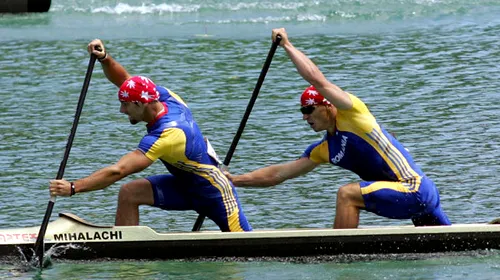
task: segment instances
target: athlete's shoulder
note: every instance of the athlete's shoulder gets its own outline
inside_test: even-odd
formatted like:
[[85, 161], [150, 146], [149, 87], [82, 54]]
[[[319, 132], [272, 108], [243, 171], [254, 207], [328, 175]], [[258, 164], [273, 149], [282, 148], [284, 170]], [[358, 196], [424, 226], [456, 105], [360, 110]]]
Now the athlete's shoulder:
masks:
[[348, 92], [346, 92], [351, 100], [353, 104], [352, 108], [351, 108], [347, 110], [338, 110], [341, 111], [353, 111], [361, 113], [369, 113], [369, 110], [367, 106], [360, 98], [353, 94]]
[[306, 150], [305, 150], [304, 154], [309, 154], [316, 148], [322, 144], [322, 143], [327, 142], [327, 134], [325, 134], [322, 138], [322, 139], [315, 141], [307, 146]]
[[163, 102], [176, 102], [181, 104], [186, 107], [188, 107], [187, 104], [178, 94], [171, 90], [165, 87], [159, 86], [157, 86], [157, 90], [159, 91], [160, 95], [160, 101]]
[[160, 95], [159, 101], [162, 102], [166, 102], [166, 101], [170, 96], [170, 91], [166, 88], [162, 86], [158, 86], [157, 84], [156, 88]]
[[306, 157], [310, 159], [312, 161], [319, 164], [322, 163], [327, 163], [328, 161], [329, 154], [328, 147], [328, 141], [326, 136], [322, 139], [315, 142], [314, 142], [308, 146], [301, 156], [302, 157]]

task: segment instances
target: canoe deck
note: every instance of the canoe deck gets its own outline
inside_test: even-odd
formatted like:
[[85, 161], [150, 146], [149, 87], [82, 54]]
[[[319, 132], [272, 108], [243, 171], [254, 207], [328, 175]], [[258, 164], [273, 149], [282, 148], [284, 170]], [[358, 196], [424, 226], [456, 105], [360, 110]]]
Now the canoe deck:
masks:
[[[458, 224], [450, 226], [434, 226], [424, 227], [402, 226], [373, 227], [354, 229], [297, 229], [275, 230], [256, 230], [252, 232], [227, 233], [214, 231], [159, 233], [146, 226], [103, 226], [90, 223], [73, 214], [61, 213], [57, 219], [49, 224], [45, 237], [45, 249], [53, 251], [53, 258], [84, 260], [108, 258], [115, 259], [178, 259], [201, 258], [227, 258], [294, 257], [369, 254], [412, 254], [467, 251], [489, 249], [500, 249], [500, 224]], [[0, 256], [19, 256], [21, 251], [26, 255], [32, 253], [39, 227], [0, 230]]]

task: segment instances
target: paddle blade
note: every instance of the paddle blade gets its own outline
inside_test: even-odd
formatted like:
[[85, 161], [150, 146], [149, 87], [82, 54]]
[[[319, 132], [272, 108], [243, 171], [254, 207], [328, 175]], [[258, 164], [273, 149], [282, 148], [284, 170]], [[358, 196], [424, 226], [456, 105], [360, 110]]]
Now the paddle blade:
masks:
[[43, 261], [44, 253], [44, 238], [48, 225], [49, 220], [54, 206], [54, 201], [50, 200], [48, 204], [44, 218], [38, 234], [34, 249], [35, 258], [38, 262], [39, 263], [39, 267], [42, 268], [44, 260]]

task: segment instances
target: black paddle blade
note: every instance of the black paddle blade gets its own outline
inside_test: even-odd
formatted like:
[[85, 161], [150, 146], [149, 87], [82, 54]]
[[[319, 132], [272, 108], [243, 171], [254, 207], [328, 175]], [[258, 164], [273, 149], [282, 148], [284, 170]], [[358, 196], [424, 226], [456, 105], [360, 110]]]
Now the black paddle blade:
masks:
[[50, 217], [51, 214], [55, 203], [51, 200], [48, 204], [46, 212], [41, 226], [38, 234], [34, 249], [35, 258], [38, 262], [40, 268], [44, 267], [43, 266], [44, 260], [44, 238], [48, 225]]

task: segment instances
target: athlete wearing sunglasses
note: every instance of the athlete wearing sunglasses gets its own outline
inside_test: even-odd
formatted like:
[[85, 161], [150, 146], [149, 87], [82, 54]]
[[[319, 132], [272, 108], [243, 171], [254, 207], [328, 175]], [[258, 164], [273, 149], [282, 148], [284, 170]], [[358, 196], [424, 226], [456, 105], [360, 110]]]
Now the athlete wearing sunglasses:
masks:
[[310, 114], [314, 111], [315, 107], [313, 106], [301, 106], [300, 108], [300, 112], [303, 114]]
[[272, 30], [272, 39], [275, 40], [278, 34], [282, 37], [280, 44], [295, 65], [300, 75], [311, 85], [302, 94], [300, 99], [303, 118], [314, 131], [326, 131], [325, 136], [320, 140], [308, 146], [300, 158], [294, 161], [269, 166], [241, 175], [232, 175], [226, 171], [226, 175], [236, 186], [247, 187], [270, 187], [312, 171], [316, 167], [321, 164], [329, 163], [351, 171], [358, 175], [362, 180], [339, 187], [337, 194], [334, 228], [356, 228], [359, 223], [359, 215], [361, 209], [386, 217], [396, 219], [411, 219], [415, 226], [450, 225], [450, 221], [441, 208], [438, 190], [434, 184], [417, 165], [403, 145], [382, 127], [360, 99], [327, 80], [315, 64], [303, 53], [294, 47], [288, 38], [285, 28]]

